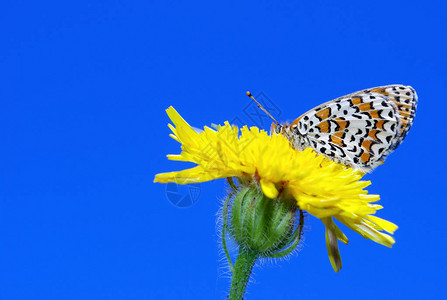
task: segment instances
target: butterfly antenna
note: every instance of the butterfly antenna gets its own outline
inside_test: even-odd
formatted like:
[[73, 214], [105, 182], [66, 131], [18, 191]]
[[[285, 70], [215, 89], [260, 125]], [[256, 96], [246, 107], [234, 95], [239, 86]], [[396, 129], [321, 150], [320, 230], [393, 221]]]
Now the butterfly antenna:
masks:
[[252, 95], [248, 90], [246, 93], [248, 97], [249, 97], [257, 103], [258, 108], [260, 108], [262, 110], [270, 117], [274, 120], [276, 124], [279, 124], [277, 120], [260, 104]]

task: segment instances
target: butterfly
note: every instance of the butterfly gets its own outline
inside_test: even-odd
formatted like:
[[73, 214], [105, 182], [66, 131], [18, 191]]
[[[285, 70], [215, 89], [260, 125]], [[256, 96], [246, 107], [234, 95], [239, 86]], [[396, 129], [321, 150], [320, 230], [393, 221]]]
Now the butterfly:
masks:
[[[287, 138], [293, 148], [301, 151], [309, 147], [313, 148], [317, 153], [322, 154], [334, 161], [364, 172], [368, 172], [384, 162], [385, 158], [401, 144], [413, 124], [416, 110], [418, 97], [413, 87], [402, 85], [387, 85], [359, 91], [322, 104], [308, 111], [296, 119], [290, 124], [273, 123], [271, 129], [273, 133], [281, 134]], [[258, 106], [270, 115], [258, 102]]]

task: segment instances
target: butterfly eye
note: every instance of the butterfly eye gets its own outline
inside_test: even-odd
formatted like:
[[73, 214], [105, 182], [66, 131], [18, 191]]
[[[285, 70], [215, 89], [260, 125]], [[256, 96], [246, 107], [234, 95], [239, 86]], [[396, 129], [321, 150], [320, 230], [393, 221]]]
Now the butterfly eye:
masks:
[[281, 133], [283, 126], [279, 124], [276, 124], [275, 131], [277, 133]]

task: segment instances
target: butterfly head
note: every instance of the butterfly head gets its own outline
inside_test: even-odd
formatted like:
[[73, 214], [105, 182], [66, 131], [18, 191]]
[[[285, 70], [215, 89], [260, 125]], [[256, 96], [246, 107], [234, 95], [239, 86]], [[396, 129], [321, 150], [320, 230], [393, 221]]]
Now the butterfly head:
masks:
[[298, 130], [296, 130], [297, 126], [294, 124], [286, 124], [272, 123], [271, 128], [271, 132], [273, 133], [280, 134], [286, 138], [287, 139], [288, 139], [292, 147], [296, 149], [301, 151], [308, 147], [309, 147], [309, 143], [305, 136], [301, 134], [300, 134]]
[[278, 123], [272, 122], [271, 128], [271, 132], [273, 133], [277, 133], [278, 134], [282, 133], [282, 132], [284, 128], [284, 126]]

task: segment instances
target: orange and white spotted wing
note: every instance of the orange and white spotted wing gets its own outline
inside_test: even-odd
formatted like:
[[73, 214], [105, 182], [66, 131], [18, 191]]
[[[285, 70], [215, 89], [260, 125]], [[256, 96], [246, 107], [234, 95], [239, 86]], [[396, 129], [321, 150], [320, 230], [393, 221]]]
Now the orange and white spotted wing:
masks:
[[284, 126], [278, 125], [274, 130], [285, 135], [289, 140], [294, 148], [301, 150], [311, 146], [315, 151], [328, 157], [333, 160], [363, 171], [369, 171], [381, 164], [390, 153], [399, 146], [407, 134], [413, 123], [417, 104], [417, 95], [412, 87], [401, 85], [390, 85], [365, 90], [344, 96], [325, 103], [307, 112], [295, 120], [292, 124]]

